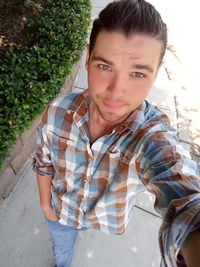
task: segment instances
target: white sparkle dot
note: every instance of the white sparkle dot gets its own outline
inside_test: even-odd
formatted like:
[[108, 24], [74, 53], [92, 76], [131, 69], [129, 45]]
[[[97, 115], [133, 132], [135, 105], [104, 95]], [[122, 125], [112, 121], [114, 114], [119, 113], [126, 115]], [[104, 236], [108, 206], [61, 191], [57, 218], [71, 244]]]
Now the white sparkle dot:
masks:
[[137, 253], [138, 248], [137, 248], [133, 246], [131, 249], [131, 251], [135, 253], [136, 251]]
[[87, 254], [88, 258], [92, 258], [93, 256], [93, 252], [95, 251], [90, 250], [92, 251], [87, 251]]
[[36, 226], [33, 231], [35, 236], [36, 235], [40, 232], [40, 231]]

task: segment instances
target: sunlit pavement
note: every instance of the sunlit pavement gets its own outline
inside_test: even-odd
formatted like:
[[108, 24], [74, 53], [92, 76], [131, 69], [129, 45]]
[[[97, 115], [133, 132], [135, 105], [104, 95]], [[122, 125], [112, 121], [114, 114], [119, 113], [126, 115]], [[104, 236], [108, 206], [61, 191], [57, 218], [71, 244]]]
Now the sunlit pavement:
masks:
[[191, 145], [191, 152], [193, 157], [199, 164], [200, 169], [200, 125], [199, 121], [200, 115], [200, 107], [199, 103], [200, 95], [200, 79], [199, 72], [200, 50], [199, 51], [200, 43], [200, 36], [198, 33], [198, 29], [200, 24], [199, 7], [199, 1], [195, 0], [187, 1], [188, 0], [176, 1], [170, 0], [166, 1], [150, 0], [151, 3], [154, 4], [162, 15], [168, 26], [169, 32], [169, 43], [171, 52], [168, 52], [166, 58], [166, 66], [168, 70], [170, 80], [174, 87], [175, 91], [175, 103], [177, 112], [178, 124], [180, 139]]
[[[197, 39], [197, 25], [200, 25], [200, 18], [197, 14], [197, 1], [191, 0], [188, 6], [188, 1], [171, 1], [173, 0], [163, 1], [154, 0], [150, 1], [156, 6], [163, 15], [164, 19], [169, 25], [169, 33], [170, 37], [169, 44], [174, 46], [166, 53], [165, 63], [162, 67], [156, 83], [148, 98], [148, 100], [155, 104], [169, 115], [173, 124], [178, 130], [180, 139], [187, 150], [195, 153], [198, 160], [199, 131], [197, 123], [197, 115], [199, 111], [199, 96], [197, 90], [200, 84], [197, 76], [199, 52], [200, 43]], [[54, 265], [51, 249], [51, 244], [47, 229], [40, 210], [35, 175], [31, 168], [31, 158], [29, 158], [26, 165], [26, 169], [22, 177], [9, 196], [4, 202], [0, 210], [0, 267], [53, 267]], [[159, 266], [160, 256], [157, 238], [159, 227], [161, 223], [161, 218], [153, 209], [154, 196], [146, 192], [139, 195], [133, 212], [133, 216], [124, 235], [120, 236], [114, 236], [108, 235], [95, 230], [89, 230], [84, 232], [80, 232], [76, 243], [72, 267], [144, 267]], [[80, 68], [74, 86], [74, 91], [84, 91], [87, 87], [87, 80], [84, 63], [85, 59], [85, 54], [83, 53]], [[99, 12], [109, 1], [105, 0], [93, 0], [93, 17], [95, 17]]]

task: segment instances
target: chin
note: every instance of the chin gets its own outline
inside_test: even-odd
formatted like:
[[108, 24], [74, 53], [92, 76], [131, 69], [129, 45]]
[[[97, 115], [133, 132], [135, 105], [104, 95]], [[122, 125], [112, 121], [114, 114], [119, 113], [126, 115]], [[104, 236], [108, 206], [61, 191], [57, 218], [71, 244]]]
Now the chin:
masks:
[[123, 121], [121, 120], [126, 119], [126, 117], [130, 114], [117, 114], [109, 112], [106, 112], [99, 110], [99, 113], [104, 120], [106, 121], [116, 123], [114, 122]]

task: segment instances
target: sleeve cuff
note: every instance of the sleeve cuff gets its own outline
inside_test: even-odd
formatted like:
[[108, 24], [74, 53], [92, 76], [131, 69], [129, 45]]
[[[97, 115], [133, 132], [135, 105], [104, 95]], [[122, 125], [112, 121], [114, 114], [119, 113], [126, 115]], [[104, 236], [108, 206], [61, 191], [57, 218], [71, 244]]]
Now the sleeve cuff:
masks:
[[46, 176], [54, 176], [55, 174], [55, 170], [52, 164], [50, 165], [40, 165], [34, 157], [33, 160], [32, 168], [36, 173]]

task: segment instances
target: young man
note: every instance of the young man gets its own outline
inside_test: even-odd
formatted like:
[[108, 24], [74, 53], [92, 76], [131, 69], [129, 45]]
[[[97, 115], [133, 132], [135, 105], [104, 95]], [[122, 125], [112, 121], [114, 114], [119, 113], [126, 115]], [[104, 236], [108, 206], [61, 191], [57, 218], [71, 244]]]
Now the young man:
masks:
[[111, 3], [100, 13], [99, 18], [94, 21], [87, 53], [86, 67], [88, 72], [88, 89], [82, 94], [71, 94], [59, 97], [50, 104], [43, 116], [36, 145], [34, 159], [34, 167], [37, 173], [41, 207], [45, 216], [53, 242], [55, 259], [57, 267], [69, 266], [72, 258], [72, 252], [78, 231], [93, 228], [98, 229], [109, 234], [122, 234], [125, 230], [137, 193], [146, 189], [156, 195], [155, 209], [164, 217], [159, 239], [162, 257], [162, 266], [184, 266], [197, 267], [200, 263], [199, 251], [200, 247], [200, 185], [196, 165], [180, 145], [174, 129], [170, 125], [167, 116], [145, 100], [155, 80], [165, 52], [167, 41], [167, 29], [160, 16], [153, 6], [142, 0], [124, 0]]

